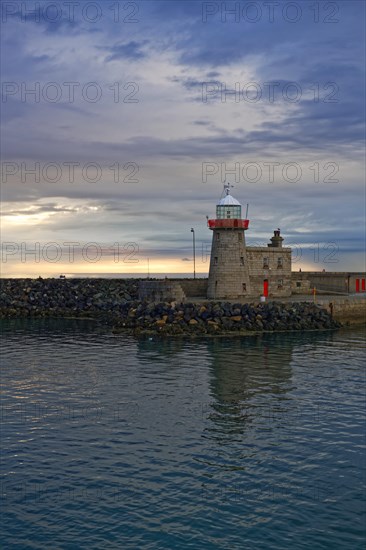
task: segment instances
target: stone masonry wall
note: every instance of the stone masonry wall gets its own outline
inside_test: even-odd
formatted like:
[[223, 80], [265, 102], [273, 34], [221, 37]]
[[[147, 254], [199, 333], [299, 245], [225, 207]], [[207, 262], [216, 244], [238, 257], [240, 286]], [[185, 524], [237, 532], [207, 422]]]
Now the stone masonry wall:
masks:
[[170, 281], [178, 283], [183, 290], [186, 297], [207, 297], [208, 278], [200, 278], [194, 279], [190, 279], [170, 279]]
[[336, 296], [325, 299], [321, 299], [317, 298], [316, 301], [317, 305], [325, 309], [330, 313], [332, 313], [333, 318], [343, 324], [348, 324], [352, 325], [361, 324], [366, 324], [366, 297], [363, 295], [358, 295], [354, 296]]
[[[268, 278], [269, 286], [269, 297], [286, 297], [291, 295], [291, 248], [279, 247], [280, 248], [270, 247], [247, 247], [246, 251], [249, 269], [251, 292], [253, 296], [259, 296], [263, 294], [263, 281]], [[264, 261], [267, 258], [268, 262]]]
[[208, 299], [241, 299], [251, 294], [250, 285], [248, 264], [246, 254], [244, 230], [236, 230], [214, 229], [213, 234], [207, 295]]
[[302, 278], [298, 276], [298, 274], [293, 272], [292, 274], [291, 281], [291, 286], [292, 294], [309, 294], [311, 293], [310, 282], [309, 280], [303, 279]]
[[154, 302], [161, 302], [165, 301], [168, 302], [172, 301], [185, 302], [185, 294], [181, 286], [178, 282], [174, 282], [170, 280], [158, 280], [152, 281], [144, 280], [139, 282], [139, 290], [138, 295], [140, 300]]

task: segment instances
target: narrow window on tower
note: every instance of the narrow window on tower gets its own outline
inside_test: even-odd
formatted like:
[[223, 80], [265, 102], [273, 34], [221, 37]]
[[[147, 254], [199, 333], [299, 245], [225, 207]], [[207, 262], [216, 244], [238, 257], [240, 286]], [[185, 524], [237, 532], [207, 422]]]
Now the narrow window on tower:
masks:
[[242, 283], [242, 290], [245, 294], [246, 290], [246, 283]]
[[216, 233], [216, 240], [219, 241], [220, 239], [220, 234], [218, 233]]
[[269, 259], [266, 257], [264, 257], [263, 260], [263, 267], [264, 269], [268, 269], [269, 267]]
[[243, 237], [242, 233], [238, 233], [238, 240], [240, 243], [243, 239]]
[[214, 257], [214, 265], [217, 265], [218, 261], [218, 258], [216, 257]]
[[281, 257], [280, 256], [277, 260], [277, 267], [278, 269], [282, 269], [283, 265], [283, 261]]
[[240, 257], [240, 265], [244, 265], [244, 257]]
[[283, 287], [283, 279], [279, 279], [278, 282], [278, 289], [282, 289]]

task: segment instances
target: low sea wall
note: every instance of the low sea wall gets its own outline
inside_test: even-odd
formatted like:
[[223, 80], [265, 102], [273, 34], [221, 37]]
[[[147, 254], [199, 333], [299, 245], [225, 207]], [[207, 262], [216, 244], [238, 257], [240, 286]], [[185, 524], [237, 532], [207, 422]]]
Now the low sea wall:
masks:
[[143, 280], [139, 281], [139, 288], [138, 295], [139, 299], [143, 301], [158, 302], [167, 301], [169, 302], [174, 300], [181, 301], [185, 301], [186, 295], [183, 290], [180, 282], [169, 279], [165, 279], [163, 280]]
[[365, 272], [334, 272], [316, 271], [312, 272], [308, 271], [292, 271], [292, 277], [293, 291], [300, 291], [301, 293], [308, 288], [312, 289], [315, 287], [318, 291], [341, 293], [345, 294], [365, 291], [365, 282], [366, 276]]
[[334, 319], [343, 324], [366, 324], [366, 295], [357, 295], [355, 296], [339, 296], [329, 298], [325, 300], [319, 299], [315, 300], [320, 307], [327, 309], [328, 312], [333, 315]]
[[207, 297], [208, 278], [200, 278], [198, 279], [169, 279], [179, 284], [183, 290], [185, 295], [187, 298], [192, 297]]

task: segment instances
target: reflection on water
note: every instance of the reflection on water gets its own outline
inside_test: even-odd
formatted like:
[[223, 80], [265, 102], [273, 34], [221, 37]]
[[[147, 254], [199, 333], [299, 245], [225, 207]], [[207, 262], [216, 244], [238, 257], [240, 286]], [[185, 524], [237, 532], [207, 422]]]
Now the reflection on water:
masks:
[[1, 466], [3, 515], [2, 538], [5, 547], [24, 548], [236, 548], [363, 548], [364, 536], [364, 438], [365, 340], [363, 330], [296, 334], [274, 334], [244, 338], [170, 339], [163, 340], [114, 335], [92, 322], [77, 320], [3, 321], [2, 326], [2, 445], [4, 458]]
[[214, 341], [207, 347], [211, 357], [211, 368], [210, 387], [212, 398], [212, 410], [210, 416], [213, 424], [207, 429], [216, 434], [220, 442], [222, 431], [226, 433], [225, 444], [228, 437], [244, 433], [248, 426], [258, 419], [258, 415], [268, 412], [265, 406], [264, 411], [260, 411], [260, 405], [269, 399], [271, 403], [285, 398], [290, 385], [291, 373], [292, 341], [282, 337], [279, 346], [277, 337], [272, 335], [265, 338], [259, 336], [245, 339], [234, 339], [227, 341]]

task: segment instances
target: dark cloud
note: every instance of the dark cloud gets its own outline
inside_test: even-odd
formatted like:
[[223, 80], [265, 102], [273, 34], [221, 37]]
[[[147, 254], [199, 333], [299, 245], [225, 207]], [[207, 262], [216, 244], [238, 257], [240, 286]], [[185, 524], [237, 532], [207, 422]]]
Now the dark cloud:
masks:
[[[136, 239], [143, 250], [153, 257], [163, 256], [188, 261], [191, 253], [191, 226], [195, 227], [198, 240], [210, 242], [211, 235], [206, 226], [205, 213], [212, 215], [221, 189], [220, 176], [206, 184], [201, 183], [201, 162], [264, 161], [275, 160], [320, 162], [335, 161], [340, 165], [339, 183], [335, 184], [314, 183], [308, 178], [296, 185], [277, 183], [272, 186], [239, 182], [233, 192], [243, 204], [250, 203], [248, 241], [267, 240], [279, 223], [288, 243], [300, 242], [310, 250], [312, 243], [337, 242], [346, 269], [348, 254], [360, 253], [363, 247], [364, 215], [364, 182], [362, 177], [364, 132], [364, 3], [338, 0], [340, 23], [315, 23], [308, 2], [298, 1], [302, 9], [301, 21], [291, 24], [280, 15], [287, 2], [280, 0], [275, 21], [270, 23], [263, 2], [261, 19], [255, 23], [244, 20], [222, 22], [220, 11], [225, 3], [217, 2], [219, 12], [203, 23], [201, 1], [171, 1], [138, 2], [137, 24], [114, 23], [112, 10], [103, 9], [103, 19], [94, 25], [76, 17], [73, 23], [67, 20], [35, 22], [31, 14], [21, 23], [19, 10], [4, 27], [3, 72], [6, 81], [34, 83], [39, 82], [97, 81], [103, 84], [103, 94], [113, 82], [137, 81], [140, 85], [139, 104], [113, 103], [113, 93], [95, 105], [84, 101], [51, 103], [23, 101], [15, 94], [2, 103], [3, 121], [3, 161], [99, 163], [105, 168], [116, 162], [135, 161], [140, 167], [138, 184], [114, 184], [108, 169], [100, 183], [91, 184], [78, 180], [73, 184], [32, 183], [3, 185], [4, 210], [14, 222], [16, 216], [50, 215], [39, 226], [10, 227], [16, 236], [47, 238], [54, 235], [104, 239]], [[228, 101], [223, 104], [219, 95], [202, 104], [202, 82], [224, 82], [229, 93], [234, 91], [235, 83], [243, 80], [243, 73], [263, 86], [276, 83], [281, 91], [295, 82], [303, 93], [297, 104], [278, 97], [272, 104], [264, 97], [257, 103]], [[320, 18], [330, 9], [319, 2]], [[313, 100], [318, 85], [319, 101]]]
[[129, 43], [115, 45], [109, 48], [108, 49], [110, 53], [106, 58], [106, 62], [128, 59], [131, 60], [138, 60], [146, 57], [146, 53], [142, 50], [145, 45], [149, 43], [146, 41], [138, 42], [134, 41], [127, 42]]

